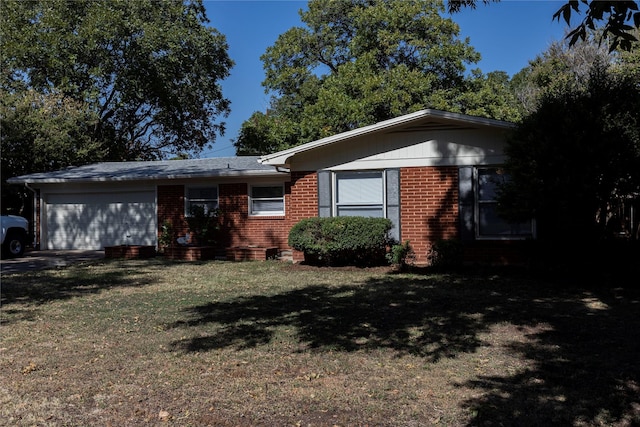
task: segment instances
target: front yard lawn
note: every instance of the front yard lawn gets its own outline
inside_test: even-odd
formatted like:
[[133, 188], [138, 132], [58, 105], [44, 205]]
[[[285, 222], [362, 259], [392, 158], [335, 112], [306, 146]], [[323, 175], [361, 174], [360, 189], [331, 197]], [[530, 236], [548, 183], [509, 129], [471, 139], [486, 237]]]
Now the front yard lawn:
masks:
[[423, 426], [430, 425], [463, 426], [515, 425], [520, 426], [628, 426], [640, 424], [640, 291], [630, 288], [534, 279], [522, 272], [489, 271], [460, 274], [392, 273], [386, 269], [314, 268], [278, 262], [218, 262], [184, 263], [155, 260], [107, 260], [61, 269], [2, 276], [0, 323], [0, 425], [25, 426]]

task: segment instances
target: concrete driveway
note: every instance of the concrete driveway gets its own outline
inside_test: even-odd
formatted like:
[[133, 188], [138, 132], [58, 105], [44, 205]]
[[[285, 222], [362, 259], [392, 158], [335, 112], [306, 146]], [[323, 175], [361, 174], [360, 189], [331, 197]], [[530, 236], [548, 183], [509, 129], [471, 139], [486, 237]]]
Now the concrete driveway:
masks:
[[17, 273], [21, 272], [51, 268], [64, 267], [72, 264], [100, 259], [104, 258], [105, 254], [103, 250], [99, 251], [91, 250], [46, 250], [42, 251], [26, 251], [23, 257], [4, 259], [0, 260], [1, 272], [3, 274]]

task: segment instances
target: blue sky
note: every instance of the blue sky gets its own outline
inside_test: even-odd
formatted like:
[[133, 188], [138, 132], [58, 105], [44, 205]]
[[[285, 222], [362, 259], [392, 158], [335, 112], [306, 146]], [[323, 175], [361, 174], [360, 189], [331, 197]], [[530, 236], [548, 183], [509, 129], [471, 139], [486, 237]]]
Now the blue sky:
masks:
[[[306, 8], [307, 2], [295, 0], [204, 0], [211, 25], [226, 36], [229, 47], [229, 55], [235, 63], [230, 76], [222, 82], [224, 96], [231, 100], [231, 113], [225, 120], [227, 127], [225, 135], [217, 138], [211, 149], [205, 149], [199, 157], [226, 157], [236, 155], [231, 140], [236, 138], [241, 125], [255, 111], [266, 111], [269, 99], [260, 83], [264, 80], [263, 65], [259, 58], [269, 46], [273, 45], [279, 35], [294, 26], [302, 26], [298, 10]], [[477, 66], [485, 73], [492, 71], [504, 71], [511, 75], [517, 73], [539, 54], [546, 50], [551, 42], [562, 38], [566, 29], [565, 23], [552, 20], [552, 14], [565, 2], [546, 0], [505, 0], [487, 5], [478, 0], [477, 9], [465, 9], [451, 17], [460, 25], [460, 37], [470, 37], [470, 43], [483, 57]]]

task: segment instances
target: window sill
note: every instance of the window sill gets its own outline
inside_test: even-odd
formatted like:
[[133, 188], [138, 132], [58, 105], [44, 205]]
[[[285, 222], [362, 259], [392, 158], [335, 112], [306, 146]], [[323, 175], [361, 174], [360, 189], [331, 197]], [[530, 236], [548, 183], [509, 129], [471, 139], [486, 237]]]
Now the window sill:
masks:
[[285, 214], [281, 214], [263, 215], [253, 215], [249, 214], [247, 219], [256, 220], [284, 220], [285, 218]]

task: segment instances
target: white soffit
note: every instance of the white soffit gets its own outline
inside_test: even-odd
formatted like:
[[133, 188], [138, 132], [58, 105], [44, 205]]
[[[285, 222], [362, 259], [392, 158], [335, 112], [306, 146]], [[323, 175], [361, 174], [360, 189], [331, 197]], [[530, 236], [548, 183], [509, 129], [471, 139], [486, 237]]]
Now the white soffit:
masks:
[[368, 134], [383, 132], [415, 132], [429, 130], [446, 130], [485, 127], [509, 129], [516, 125], [509, 122], [431, 109], [426, 109], [367, 126], [327, 137], [272, 154], [261, 156], [258, 161], [265, 165], [288, 167], [290, 158], [298, 154]]

